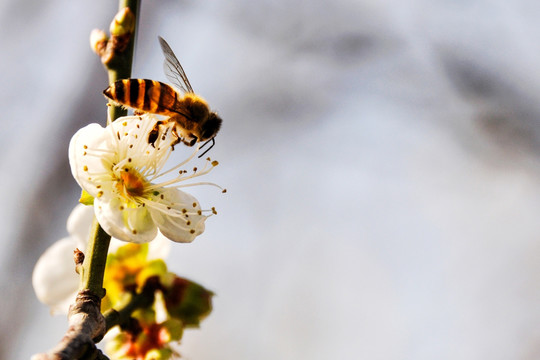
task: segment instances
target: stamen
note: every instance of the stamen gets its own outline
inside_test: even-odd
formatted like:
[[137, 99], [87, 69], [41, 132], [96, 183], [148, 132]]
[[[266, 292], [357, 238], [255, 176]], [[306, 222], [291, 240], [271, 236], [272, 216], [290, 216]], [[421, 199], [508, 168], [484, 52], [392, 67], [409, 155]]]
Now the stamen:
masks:
[[198, 144], [194, 151], [187, 159], [170, 169], [166, 171], [159, 173], [158, 175], [151, 179], [152, 180], [156, 179], [160, 177], [176, 170], [187, 163], [194, 158], [199, 149], [200, 146]]
[[222, 192], [226, 192], [226, 189], [225, 189], [218, 185], [214, 183], [210, 182], [196, 182], [198, 183], [184, 184], [183, 184], [175, 186], [175, 188], [192, 187], [192, 186], [207, 185], [214, 186], [222, 190]]

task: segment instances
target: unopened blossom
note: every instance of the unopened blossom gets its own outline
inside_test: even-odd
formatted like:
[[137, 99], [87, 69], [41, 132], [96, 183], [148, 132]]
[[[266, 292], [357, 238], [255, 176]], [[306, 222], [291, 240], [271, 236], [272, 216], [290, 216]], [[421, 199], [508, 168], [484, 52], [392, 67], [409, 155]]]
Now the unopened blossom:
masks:
[[121, 332], [112, 330], [111, 335], [107, 334], [106, 353], [112, 358], [119, 360], [167, 360], [173, 358], [179, 358], [179, 356], [173, 348], [181, 338], [183, 333], [183, 325], [181, 321], [177, 319], [168, 319], [162, 322], [156, 322], [151, 309], [145, 309], [134, 312], [133, 317], [138, 323], [137, 329], [127, 329]]
[[[186, 170], [182, 168], [197, 155], [198, 148], [184, 161], [166, 171], [163, 170], [172, 150], [172, 145], [178, 138], [169, 131], [163, 131], [154, 144], [148, 144], [148, 134], [154, 127], [157, 120], [155, 116], [146, 114], [142, 116], [129, 116], [118, 119], [105, 128], [97, 124], [91, 124], [79, 130], [72, 138], [69, 149], [69, 157], [72, 173], [79, 185], [94, 198], [95, 215], [103, 229], [112, 236], [121, 240], [139, 243], [148, 242], [155, 238], [158, 228], [165, 237], [177, 242], [190, 242], [204, 231], [204, 223], [207, 217], [204, 213], [215, 213], [214, 209], [202, 210], [198, 201], [192, 196], [179, 188], [208, 183], [186, 183], [185, 181], [208, 173], [218, 163], [209, 159], [201, 169]], [[166, 181], [162, 175], [168, 175]]]
[[[52, 314], [67, 314], [70, 305], [74, 302], [78, 289], [80, 277], [75, 271], [75, 266], [73, 258], [73, 252], [75, 247], [84, 252], [88, 240], [94, 215], [93, 207], [79, 204], [74, 209], [68, 218], [67, 224], [68, 236], [51, 245], [42, 255], [36, 264], [33, 272], [32, 281], [37, 298], [43, 303], [49, 306]], [[144, 253], [144, 258], [138, 266], [137, 270], [142, 270], [144, 264], [160, 259], [166, 258], [170, 249], [170, 243], [165, 237], [158, 233], [156, 239], [148, 244], [148, 248]], [[110, 254], [116, 254], [126, 243], [112, 237], [109, 249]], [[115, 299], [109, 299], [109, 290], [103, 303], [111, 306]], [[105, 272], [105, 281], [109, 281], [109, 277], [115, 274], [114, 270], [109, 276], [109, 271]]]

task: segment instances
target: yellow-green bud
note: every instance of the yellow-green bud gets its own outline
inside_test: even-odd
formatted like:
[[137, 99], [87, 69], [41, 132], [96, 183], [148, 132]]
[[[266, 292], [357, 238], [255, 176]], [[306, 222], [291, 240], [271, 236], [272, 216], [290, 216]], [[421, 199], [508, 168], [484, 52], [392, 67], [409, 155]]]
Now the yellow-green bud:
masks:
[[172, 319], [167, 319], [166, 321], [161, 324], [168, 332], [169, 337], [170, 337], [169, 341], [178, 341], [182, 338], [183, 332], [183, 323], [178, 319], [170, 318]]
[[112, 22], [110, 26], [110, 32], [112, 36], [122, 36], [133, 32], [135, 28], [135, 17], [129, 8], [125, 7], [118, 12]]
[[169, 360], [173, 354], [172, 350], [168, 348], [163, 348], [161, 349], [154, 349], [147, 352], [145, 356], [144, 360]]

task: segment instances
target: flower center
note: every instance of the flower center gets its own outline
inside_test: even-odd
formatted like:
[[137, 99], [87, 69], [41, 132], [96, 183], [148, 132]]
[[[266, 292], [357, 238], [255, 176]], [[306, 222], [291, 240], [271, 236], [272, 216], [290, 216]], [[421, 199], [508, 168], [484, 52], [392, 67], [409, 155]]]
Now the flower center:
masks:
[[146, 183], [143, 177], [139, 174], [132, 170], [126, 169], [120, 173], [121, 181], [117, 185], [119, 188], [120, 192], [122, 192], [122, 188], [129, 196], [141, 196], [144, 194], [144, 190]]

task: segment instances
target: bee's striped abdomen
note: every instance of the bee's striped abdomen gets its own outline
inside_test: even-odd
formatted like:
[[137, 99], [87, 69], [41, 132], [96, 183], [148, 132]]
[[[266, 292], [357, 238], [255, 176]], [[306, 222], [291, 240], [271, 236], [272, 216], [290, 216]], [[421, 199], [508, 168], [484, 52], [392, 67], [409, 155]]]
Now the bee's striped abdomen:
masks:
[[168, 85], [157, 81], [145, 79], [125, 79], [117, 81], [104, 91], [105, 96], [123, 105], [145, 112], [166, 115], [171, 115], [173, 110], [177, 104], [178, 98], [176, 91]]

